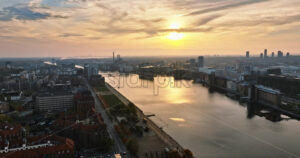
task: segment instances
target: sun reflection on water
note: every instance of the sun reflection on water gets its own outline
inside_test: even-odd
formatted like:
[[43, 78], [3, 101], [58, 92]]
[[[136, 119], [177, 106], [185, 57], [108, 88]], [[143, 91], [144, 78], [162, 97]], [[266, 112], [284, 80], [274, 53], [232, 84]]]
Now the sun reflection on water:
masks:
[[185, 122], [185, 119], [181, 118], [168, 118], [171, 120], [178, 122]]

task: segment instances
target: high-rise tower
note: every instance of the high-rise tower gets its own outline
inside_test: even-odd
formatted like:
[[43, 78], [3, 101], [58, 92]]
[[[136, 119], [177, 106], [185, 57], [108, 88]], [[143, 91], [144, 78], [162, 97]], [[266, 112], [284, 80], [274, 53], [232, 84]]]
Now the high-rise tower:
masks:
[[250, 52], [248, 51], [246, 51], [246, 58], [249, 58], [250, 54]]
[[113, 64], [115, 61], [115, 53], [113, 51]]
[[265, 49], [264, 52], [264, 58], [267, 58], [268, 57], [267, 53], [267, 49]]

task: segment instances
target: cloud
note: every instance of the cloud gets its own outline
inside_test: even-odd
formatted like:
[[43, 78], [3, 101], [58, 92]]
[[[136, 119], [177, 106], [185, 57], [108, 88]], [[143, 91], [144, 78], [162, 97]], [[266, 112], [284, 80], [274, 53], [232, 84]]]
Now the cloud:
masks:
[[83, 36], [85, 35], [74, 33], [64, 33], [58, 36], [61, 37], [78, 37]]
[[104, 29], [99, 29], [98, 31], [104, 34], [113, 34], [117, 35], [128, 34], [138, 34], [143, 33], [147, 35], [148, 36], [143, 36], [140, 38], [145, 38], [145, 37], [149, 38], [160, 34], [163, 33], [174, 32], [189, 33], [193, 33], [208, 32], [213, 30], [213, 28], [189, 28], [173, 29], [169, 29], [151, 28], [143, 28], [139, 29], [127, 28], [106, 28]]
[[3, 8], [3, 9], [0, 13], [0, 20], [5, 21], [9, 21], [13, 19], [24, 20], [33, 20], [44, 19], [50, 16], [50, 14], [46, 13], [41, 13], [33, 11], [27, 6], [24, 6], [20, 7], [9, 7]]
[[225, 15], [218, 14], [216, 15], [211, 15], [203, 18], [197, 21], [194, 25], [199, 26], [207, 24], [212, 21], [220, 17], [224, 16]]
[[67, 18], [67, 16], [59, 15], [54, 15], [50, 13], [44, 13], [33, 10], [33, 8], [37, 8], [24, 5], [16, 5], [18, 6], [13, 6], [4, 8], [1, 10], [0, 11], [0, 21], [12, 21], [13, 19], [22, 20], [35, 20], [46, 19], [51, 17], [56, 18]]
[[260, 25], [273, 26], [283, 25], [300, 22], [300, 14], [296, 14], [298, 15], [293, 15], [278, 17], [279, 16], [273, 17], [274, 16], [267, 17], [261, 18], [263, 17], [257, 17], [259, 18], [252, 17], [246, 20], [236, 20], [228, 21], [225, 23], [221, 23], [214, 26], [217, 27], [226, 27], [230, 28], [237, 27], [250, 27], [254, 26], [255, 27]]
[[287, 35], [289, 36], [298, 34], [299, 36], [300, 34], [300, 29], [299, 31], [300, 26], [299, 24], [288, 28], [278, 30], [274, 30], [269, 33], [270, 35], [274, 35], [278, 36]]
[[235, 8], [248, 5], [258, 3], [269, 1], [270, 0], [242, 0], [244, 1], [236, 2], [236, 1], [233, 3], [228, 4], [214, 7], [203, 9], [191, 12], [191, 13], [186, 14], [186, 16], [192, 16], [196, 15], [205, 14], [207, 13], [219, 11], [228, 9]]

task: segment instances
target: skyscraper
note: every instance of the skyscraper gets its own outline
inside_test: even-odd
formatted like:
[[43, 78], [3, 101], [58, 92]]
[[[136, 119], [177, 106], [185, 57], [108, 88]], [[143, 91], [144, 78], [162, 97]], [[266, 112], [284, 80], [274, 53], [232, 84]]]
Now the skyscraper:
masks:
[[249, 58], [250, 54], [250, 52], [248, 51], [246, 51], [246, 58]]
[[198, 67], [203, 67], [204, 65], [204, 57], [203, 56], [199, 56], [198, 59]]
[[118, 53], [117, 57], [117, 61], [121, 61], [121, 57]]
[[113, 64], [115, 61], [115, 53], [113, 51]]
[[274, 51], [273, 53], [272, 51], [272, 57], [276, 56], [275, 55]]
[[267, 58], [268, 57], [267, 53], [267, 49], [265, 49], [264, 52], [264, 58]]
[[89, 79], [91, 75], [91, 71], [90, 66], [89, 64], [84, 64], [84, 75]]
[[290, 53], [288, 51], [286, 54], [286, 57], [289, 57], [290, 55]]
[[283, 57], [283, 52], [279, 50], [277, 54], [277, 57]]
[[263, 53], [260, 53], [260, 57], [262, 60], [263, 56]]

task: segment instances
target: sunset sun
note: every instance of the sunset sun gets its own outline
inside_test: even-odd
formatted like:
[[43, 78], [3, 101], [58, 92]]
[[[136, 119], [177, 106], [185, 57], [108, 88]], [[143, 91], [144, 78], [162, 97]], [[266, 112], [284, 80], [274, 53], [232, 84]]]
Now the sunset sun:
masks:
[[180, 24], [178, 23], [173, 23], [168, 27], [173, 30], [173, 31], [168, 34], [168, 39], [173, 40], [181, 40], [183, 37], [184, 36], [183, 33], [178, 33], [176, 30], [180, 29]]
[[171, 40], [179, 40], [183, 38], [183, 34], [182, 33], [172, 32], [170, 34], [169, 32], [168, 38]]

